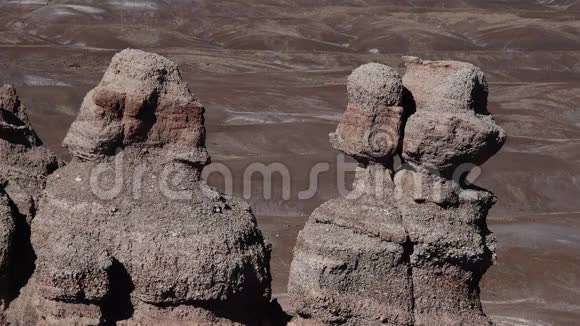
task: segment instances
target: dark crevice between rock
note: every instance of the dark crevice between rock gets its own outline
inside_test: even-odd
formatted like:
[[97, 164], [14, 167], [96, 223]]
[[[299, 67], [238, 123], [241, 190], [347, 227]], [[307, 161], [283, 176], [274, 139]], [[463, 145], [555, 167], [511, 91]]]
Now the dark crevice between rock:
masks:
[[[271, 290], [262, 288], [264, 282], [258, 279], [257, 275], [254, 271], [251, 266], [244, 266], [243, 270], [239, 270], [239, 275], [245, 276], [245, 287], [248, 289], [253, 289], [258, 293], [268, 292], [268, 296], [256, 300], [251, 291], [245, 290], [239, 295], [233, 294], [228, 302], [213, 303], [206, 306], [207, 310], [214, 312], [217, 316], [245, 324], [251, 324], [264, 319], [268, 315], [270, 306], [269, 307]], [[271, 274], [268, 268], [266, 275], [267, 279], [265, 284], [271, 284]], [[270, 254], [268, 253], [263, 263], [267, 264], [270, 259]]]
[[410, 290], [409, 288], [410, 294], [410, 298], [411, 302], [410, 311], [411, 318], [412, 320], [411, 325], [415, 325], [415, 300], [414, 291], [413, 268], [411, 260], [414, 252], [414, 247], [415, 245], [407, 235], [406, 241], [402, 244], [403, 248], [403, 259], [407, 266], [407, 276], [409, 280]]
[[406, 127], [405, 127], [407, 122], [411, 115], [416, 114], [416, 103], [412, 93], [411, 94], [410, 90], [403, 86], [402, 95], [402, 102], [403, 112], [401, 124], [401, 133], [399, 151], [398, 149], [397, 155], [400, 155], [402, 152], [402, 145], [404, 140]]
[[35, 146], [39, 145], [39, 141], [38, 137], [34, 132], [30, 130], [28, 126], [16, 126], [8, 125], [4, 123], [0, 122], [0, 138], [6, 140], [15, 145], [21, 145], [27, 148], [31, 148]]
[[477, 78], [474, 76], [472, 83], [476, 86], [472, 88], [471, 94], [471, 106], [473, 106], [475, 113], [483, 115], [491, 115], [487, 109], [488, 95], [489, 91], [487, 85], [483, 85], [477, 82]]
[[264, 322], [264, 326], [283, 326], [287, 325], [290, 321], [292, 317], [285, 312], [282, 308], [278, 301], [275, 299], [271, 301], [270, 306], [268, 312], [268, 321]]
[[102, 324], [106, 326], [114, 326], [119, 321], [126, 320], [132, 317], [134, 312], [134, 308], [131, 299], [131, 294], [134, 289], [134, 284], [130, 275], [124, 265], [117, 260], [114, 260], [112, 265], [108, 272], [108, 274], [111, 290], [107, 297], [105, 299], [100, 305], [103, 318]]
[[[25, 123], [18, 117], [12, 112], [5, 110], [1, 110], [0, 113], [0, 119], [6, 123], [6, 124], [11, 125], [15, 127], [27, 127]], [[20, 106], [20, 104], [17, 105]]]
[[15, 232], [13, 248], [14, 248], [14, 254], [13, 265], [11, 271], [11, 278], [12, 286], [10, 290], [10, 296], [8, 302], [11, 302], [19, 296], [21, 290], [28, 282], [35, 270], [36, 255], [31, 242], [31, 230], [29, 225], [26, 220], [26, 216], [22, 215], [14, 203], [10, 202], [12, 209], [16, 214], [15, 221]]

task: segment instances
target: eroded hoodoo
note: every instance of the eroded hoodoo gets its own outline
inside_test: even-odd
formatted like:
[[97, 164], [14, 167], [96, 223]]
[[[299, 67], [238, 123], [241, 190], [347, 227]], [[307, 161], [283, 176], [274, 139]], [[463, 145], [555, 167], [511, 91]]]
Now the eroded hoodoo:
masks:
[[483, 313], [479, 299], [479, 280], [493, 262], [495, 243], [486, 225], [486, 214], [496, 200], [488, 191], [469, 187], [464, 183], [465, 173], [476, 164], [483, 163], [500, 149], [505, 141], [505, 132], [495, 124], [486, 108], [488, 88], [483, 73], [472, 64], [450, 61], [431, 62], [409, 57], [404, 58], [408, 73], [401, 79], [393, 68], [378, 64], [366, 64], [355, 70], [348, 80], [349, 103], [343, 119], [330, 138], [333, 146], [358, 160], [360, 164], [352, 194], [347, 197], [331, 200], [315, 210], [298, 238], [288, 286], [291, 304], [299, 317], [293, 322], [298, 325], [487, 325], [491, 322]]
[[200, 180], [201, 169], [210, 161], [205, 147], [204, 108], [192, 94], [175, 64], [161, 56], [136, 50], [125, 50], [114, 57], [100, 84], [85, 97], [79, 114], [64, 142], [73, 156], [73, 161], [50, 176], [36, 216], [32, 223], [32, 242], [37, 256], [35, 273], [19, 299], [19, 309], [9, 316], [14, 324], [27, 325], [139, 325], [176, 324], [183, 325], [217, 323], [227, 325], [256, 323], [264, 318], [270, 303], [270, 253], [248, 204], [240, 200], [220, 194]]

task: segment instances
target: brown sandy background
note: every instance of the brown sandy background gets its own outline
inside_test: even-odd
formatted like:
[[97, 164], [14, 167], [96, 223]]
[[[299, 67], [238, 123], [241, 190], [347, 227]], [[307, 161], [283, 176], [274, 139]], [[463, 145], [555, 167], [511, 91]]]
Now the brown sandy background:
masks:
[[[85, 95], [99, 80], [114, 53], [129, 46], [163, 54], [177, 62], [195, 94], [207, 108], [208, 146], [215, 162], [224, 163], [233, 170], [235, 194], [242, 194], [241, 178], [245, 167], [254, 162], [285, 162], [292, 174], [292, 195], [308, 187], [310, 168], [321, 161], [331, 163], [331, 171], [321, 175], [319, 191], [312, 200], [281, 200], [280, 180], [275, 179], [273, 200], [263, 200], [257, 181], [250, 198], [262, 230], [273, 241], [274, 294], [284, 303], [287, 277], [294, 240], [310, 212], [323, 201], [337, 196], [335, 162], [337, 153], [330, 149], [327, 134], [335, 128], [346, 105], [345, 79], [354, 67], [372, 60], [404, 70], [399, 56], [410, 54], [429, 59], [454, 59], [472, 62], [486, 71], [490, 85], [490, 109], [511, 137], [502, 152], [485, 165], [478, 184], [496, 193], [500, 200], [488, 219], [499, 241], [498, 262], [484, 278], [482, 292], [485, 309], [499, 325], [577, 325], [580, 320], [580, 95], [580, 4], [573, 0], [452, 0], [448, 1], [340, 0], [148, 0], [58, 1], [34, 0], [0, 0], [0, 83], [13, 83], [29, 109], [34, 126], [48, 145], [65, 158], [69, 156], [60, 144]], [[223, 190], [223, 180], [213, 175], [209, 181]]]

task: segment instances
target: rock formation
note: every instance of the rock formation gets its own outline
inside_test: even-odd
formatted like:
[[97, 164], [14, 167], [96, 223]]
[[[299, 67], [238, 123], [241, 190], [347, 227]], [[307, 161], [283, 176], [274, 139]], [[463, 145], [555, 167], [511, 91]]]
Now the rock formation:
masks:
[[4, 191], [5, 190], [0, 190], [0, 324], [5, 324], [5, 318], [4, 314], [13, 296], [13, 266], [15, 258], [15, 246], [16, 220], [17, 216], [14, 209], [14, 205]]
[[38, 200], [46, 182], [46, 178], [62, 164], [54, 153], [47, 149], [33, 129], [26, 113], [26, 108], [17, 95], [15, 89], [10, 85], [4, 85], [0, 90], [0, 178], [7, 182], [6, 191], [18, 207], [19, 212], [24, 215], [29, 223], [34, 216]]
[[194, 98], [175, 64], [160, 56], [148, 55], [143, 52], [131, 51], [124, 51], [113, 58], [99, 85], [88, 93], [83, 101], [80, 112], [63, 143], [77, 159], [85, 161], [97, 161], [113, 155], [116, 149], [143, 144], [165, 149], [166, 155], [187, 155], [173, 158], [200, 167], [206, 165], [209, 159], [205, 146], [204, 110], [198, 100]]
[[0, 242], [0, 325], [5, 321], [5, 313], [10, 303], [19, 293], [20, 288], [25, 285], [33, 271], [35, 257], [30, 242], [30, 224], [35, 215], [38, 204], [48, 176], [62, 164], [55, 154], [45, 147], [31, 125], [26, 112], [26, 108], [17, 95], [15, 89], [10, 85], [4, 85], [0, 90]]
[[[352, 194], [347, 197], [331, 200], [315, 210], [298, 238], [294, 253], [288, 288], [291, 304], [298, 317], [293, 322], [298, 325], [490, 325], [490, 321], [483, 313], [479, 299], [479, 280], [493, 262], [494, 240], [486, 225], [486, 215], [496, 199], [487, 191], [465, 185], [465, 164], [481, 164], [498, 151], [506, 140], [505, 132], [496, 125], [486, 108], [487, 86], [483, 73], [471, 64], [450, 61], [430, 62], [415, 58], [404, 58], [408, 71], [402, 80], [393, 69], [379, 64], [364, 65], [353, 72], [348, 83], [349, 105], [336, 133], [330, 135], [331, 145], [360, 161]], [[394, 164], [396, 154], [402, 154], [402, 164]]]
[[487, 110], [487, 101], [488, 87], [484, 76], [480, 69], [468, 63], [449, 61], [423, 62], [415, 57], [405, 57], [407, 72], [403, 79], [404, 85], [413, 96], [416, 113], [409, 118], [405, 127], [405, 133], [403, 158], [414, 166], [420, 166], [446, 174], [462, 163], [482, 164], [499, 150], [505, 140], [505, 132], [495, 124], [492, 117]]
[[370, 161], [380, 162], [393, 157], [400, 147], [401, 135], [403, 120], [402, 95], [403, 89], [401, 79], [395, 70], [387, 66], [375, 63], [369, 63], [358, 68], [349, 77], [347, 86], [349, 102], [343, 119], [339, 125], [336, 133], [331, 134], [331, 143], [335, 148], [340, 150], [364, 163]]
[[[403, 119], [401, 78], [392, 68], [378, 64], [369, 64], [356, 69], [348, 80], [349, 103], [344, 118], [331, 138], [331, 143], [337, 148], [359, 160], [364, 167], [357, 172], [357, 192], [370, 193], [354, 198], [340, 198], [329, 201], [315, 210], [298, 237], [291, 269], [288, 289], [292, 306], [300, 317], [323, 324], [368, 325], [384, 323], [391, 325], [409, 325], [413, 318], [413, 303], [410, 295], [412, 285], [409, 271], [407, 237], [401, 221], [401, 215], [390, 195], [378, 200], [371, 195], [374, 182], [393, 192], [392, 172], [380, 163], [390, 161], [400, 149], [400, 129]], [[294, 322], [309, 324], [306, 320]]]
[[249, 205], [240, 200], [220, 194], [200, 181], [200, 171], [210, 160], [205, 148], [204, 109], [191, 93], [175, 64], [160, 56], [136, 50], [125, 50], [114, 57], [100, 84], [85, 97], [79, 114], [63, 143], [73, 154], [73, 161], [50, 176], [37, 215], [32, 224], [32, 240], [37, 256], [36, 270], [18, 303], [20, 308], [10, 316], [14, 325], [92, 325], [111, 324], [124, 325], [259, 324], [270, 303], [270, 251], [258, 229]]

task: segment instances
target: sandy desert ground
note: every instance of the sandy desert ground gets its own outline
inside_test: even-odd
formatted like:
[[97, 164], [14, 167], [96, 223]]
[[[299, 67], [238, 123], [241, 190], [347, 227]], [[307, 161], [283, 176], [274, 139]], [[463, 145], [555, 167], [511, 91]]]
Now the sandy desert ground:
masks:
[[[97, 83], [114, 53], [129, 47], [160, 53], [177, 62], [195, 94], [207, 108], [208, 146], [214, 160], [233, 169], [235, 194], [243, 194], [242, 175], [248, 164], [282, 162], [291, 170], [292, 199], [282, 200], [281, 180], [275, 180], [272, 200], [263, 199], [261, 186], [253, 186], [250, 200], [263, 231], [273, 241], [274, 294], [284, 303], [288, 270], [295, 238], [310, 212], [324, 201], [337, 196], [335, 153], [328, 144], [328, 133], [335, 128], [346, 105], [345, 79], [356, 66], [370, 61], [381, 62], [405, 71], [400, 59], [401, 55], [414, 55], [429, 59], [454, 59], [472, 62], [485, 70], [490, 84], [490, 110], [511, 136], [503, 151], [485, 165], [477, 184], [495, 192], [500, 201], [490, 216], [490, 228], [498, 237], [498, 261], [481, 284], [485, 309], [499, 325], [577, 325], [580, 318], [580, 79], [580, 3], [574, 0], [398, 0], [73, 0], [0, 0], [0, 83], [13, 83], [28, 107], [34, 125], [47, 144], [66, 160], [69, 156], [60, 144], [81, 103], [82, 96]], [[308, 187], [310, 168], [319, 162], [330, 162], [331, 170], [321, 175], [318, 191], [313, 199], [301, 200], [294, 195]], [[224, 190], [223, 180], [213, 175], [208, 181]]]

